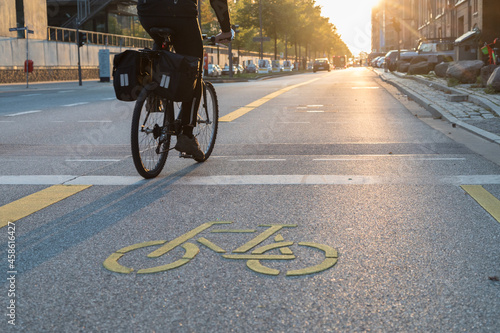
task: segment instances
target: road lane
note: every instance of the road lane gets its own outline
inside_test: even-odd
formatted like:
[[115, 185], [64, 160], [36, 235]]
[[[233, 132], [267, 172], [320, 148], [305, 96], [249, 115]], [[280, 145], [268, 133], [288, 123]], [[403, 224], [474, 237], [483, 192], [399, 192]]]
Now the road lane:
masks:
[[[17, 283], [18, 324], [27, 331], [237, 331], [338, 332], [371, 330], [390, 331], [494, 330], [499, 324], [499, 288], [493, 277], [498, 276], [500, 225], [459, 185], [480, 185], [494, 197], [500, 198], [499, 167], [429, 126], [401, 105], [400, 97], [389, 94], [372, 73], [362, 68], [255, 82], [215, 86], [225, 115], [279, 89], [320, 77], [317, 81], [282, 94], [229, 123], [222, 123], [214, 154], [202, 165], [171, 156], [163, 173], [156, 179], [147, 181], [138, 179], [124, 143], [128, 134], [127, 111], [110, 112], [109, 103], [77, 106], [79, 112], [48, 111], [56, 117], [41, 118], [36, 114], [21, 116], [43, 128], [55, 118], [77, 123], [83, 113], [90, 119], [112, 120], [110, 133], [94, 134], [92, 144], [77, 146], [88, 131], [110, 123], [79, 123], [80, 128], [62, 126], [55, 139], [50, 137], [53, 132], [25, 133], [25, 138], [36, 145], [13, 140], [2, 145], [8, 150], [0, 158], [7, 171], [0, 178], [0, 189], [8, 197], [15, 175], [72, 176], [63, 182], [98, 184], [16, 222], [17, 246], [19, 253]], [[246, 244], [254, 245], [245, 255], [297, 256], [294, 260], [238, 259], [236, 251]], [[326, 259], [337, 259], [336, 264], [321, 272], [294, 277], [285, 274], [322, 263]], [[147, 254], [176, 239], [183, 245], [158, 258], [147, 258]], [[102, 265], [113, 254], [121, 266], [135, 269], [128, 274], [112, 272]], [[15, 187], [11, 196], [18, 198], [42, 189], [29, 183]], [[249, 243], [271, 225], [286, 225], [261, 242]], [[65, 165], [68, 148], [79, 149], [81, 162]], [[299, 244], [321, 244], [338, 251], [336, 258], [319, 249]], [[199, 229], [205, 222], [233, 222]], [[16, 124], [7, 130], [14, 136], [19, 129]], [[106, 107], [106, 119], [95, 107]]]

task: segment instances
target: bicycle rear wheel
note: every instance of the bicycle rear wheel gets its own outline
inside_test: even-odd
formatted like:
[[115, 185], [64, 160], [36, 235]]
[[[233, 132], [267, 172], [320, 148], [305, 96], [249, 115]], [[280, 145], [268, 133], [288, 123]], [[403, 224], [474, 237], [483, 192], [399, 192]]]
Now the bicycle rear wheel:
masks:
[[202, 162], [208, 159], [212, 152], [215, 144], [218, 127], [218, 103], [215, 89], [210, 82], [204, 82], [205, 87], [204, 87], [201, 101], [197, 116], [197, 124], [193, 131], [194, 136], [197, 138], [201, 149], [204, 153], [204, 159], [195, 159], [199, 162]]
[[167, 121], [166, 117], [167, 111], [167, 102], [146, 87], [143, 89], [136, 102], [133, 115], [131, 130], [131, 146], [133, 161], [138, 173], [145, 178], [155, 178], [162, 170], [166, 161], [170, 144], [170, 135], [166, 130]]

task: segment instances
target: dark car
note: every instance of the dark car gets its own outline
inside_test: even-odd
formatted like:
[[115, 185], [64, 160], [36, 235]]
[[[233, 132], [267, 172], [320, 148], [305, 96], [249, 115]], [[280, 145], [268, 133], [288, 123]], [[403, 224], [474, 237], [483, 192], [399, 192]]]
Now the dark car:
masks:
[[445, 38], [441, 39], [423, 39], [419, 40], [418, 44], [416, 49], [418, 54], [426, 58], [428, 62], [437, 63], [452, 61], [454, 61], [455, 57], [454, 44], [455, 38]]
[[[395, 71], [397, 68], [398, 54], [398, 50], [392, 50], [388, 52], [387, 52], [385, 56], [385, 68], [389, 69], [391, 71]], [[407, 52], [407, 50], [399, 50], [400, 54], [404, 52]]]
[[256, 73], [258, 72], [258, 68], [255, 64], [251, 63], [245, 68], [245, 72], [248, 73]]
[[330, 71], [330, 64], [327, 58], [318, 58], [320, 59], [315, 59], [313, 66], [313, 72], [315, 72], [321, 70], [325, 70]]

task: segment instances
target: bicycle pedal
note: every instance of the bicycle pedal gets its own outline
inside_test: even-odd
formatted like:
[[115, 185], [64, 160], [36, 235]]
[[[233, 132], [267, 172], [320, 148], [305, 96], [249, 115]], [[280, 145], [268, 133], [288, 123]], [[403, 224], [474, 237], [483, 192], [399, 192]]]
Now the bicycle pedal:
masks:
[[179, 158], [195, 159], [194, 158], [194, 156], [183, 152], [180, 152], [179, 154]]

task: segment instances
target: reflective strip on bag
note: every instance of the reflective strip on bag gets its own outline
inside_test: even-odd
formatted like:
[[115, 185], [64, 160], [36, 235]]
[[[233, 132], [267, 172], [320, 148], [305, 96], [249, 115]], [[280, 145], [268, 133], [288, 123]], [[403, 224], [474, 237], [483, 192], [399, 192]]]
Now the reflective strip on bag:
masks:
[[122, 87], [127, 86], [129, 86], [129, 83], [128, 74], [120, 74], [120, 84]]
[[170, 80], [170, 76], [164, 75], [162, 75], [162, 80], [161, 78], [160, 86], [164, 88], [168, 88], [169, 86]]

